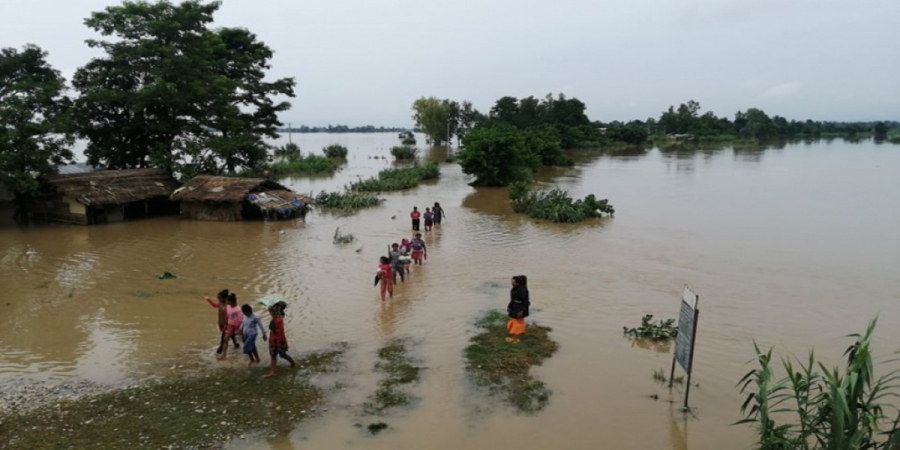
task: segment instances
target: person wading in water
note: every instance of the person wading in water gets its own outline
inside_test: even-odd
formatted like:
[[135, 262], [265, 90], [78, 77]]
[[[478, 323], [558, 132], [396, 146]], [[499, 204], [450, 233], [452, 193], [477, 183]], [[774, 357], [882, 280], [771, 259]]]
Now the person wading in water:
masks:
[[520, 343], [520, 337], [525, 334], [526, 328], [525, 317], [529, 316], [529, 309], [530, 305], [529, 292], [527, 288], [527, 277], [522, 275], [512, 277], [511, 282], [510, 301], [507, 308], [509, 318], [507, 326], [510, 336], [506, 338], [506, 341], [515, 344]]

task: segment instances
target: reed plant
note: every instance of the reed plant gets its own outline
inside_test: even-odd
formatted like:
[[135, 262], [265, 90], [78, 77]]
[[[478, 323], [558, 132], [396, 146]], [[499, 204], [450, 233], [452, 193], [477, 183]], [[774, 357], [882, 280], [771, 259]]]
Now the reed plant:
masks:
[[606, 199], [598, 200], [592, 193], [583, 199], [572, 199], [567, 192], [559, 189], [543, 190], [531, 190], [526, 182], [514, 182], [509, 187], [508, 194], [515, 212], [524, 213], [533, 218], [548, 220], [559, 223], [575, 223], [594, 217], [601, 217], [603, 213], [613, 215], [615, 211]]
[[345, 146], [338, 144], [332, 144], [323, 148], [323, 152], [327, 158], [346, 158], [348, 154], [348, 150]]
[[756, 447], [761, 450], [845, 450], [900, 450], [900, 412], [897, 408], [900, 372], [894, 370], [876, 378], [871, 348], [871, 343], [877, 320], [871, 320], [865, 333], [849, 335], [856, 340], [845, 352], [846, 364], [844, 368], [828, 368], [816, 359], [814, 352], [810, 351], [806, 360], [781, 359], [781, 365], [787, 376], [776, 378], [772, 350], [763, 353], [754, 341], [757, 367], [745, 375], [738, 384], [747, 397], [740, 409], [745, 418], [735, 424], [754, 424], [758, 435]]

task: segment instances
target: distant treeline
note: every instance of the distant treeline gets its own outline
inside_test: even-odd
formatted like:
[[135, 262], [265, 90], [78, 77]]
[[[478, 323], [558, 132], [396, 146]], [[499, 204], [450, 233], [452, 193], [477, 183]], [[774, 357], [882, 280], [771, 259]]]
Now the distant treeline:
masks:
[[394, 132], [398, 132], [411, 131], [407, 128], [389, 127], [382, 126], [378, 127], [370, 125], [355, 127], [351, 127], [344, 125], [330, 125], [323, 127], [302, 125], [299, 127], [291, 127], [279, 128], [277, 132], [284, 133], [288, 132], [303, 133], [371, 133]]

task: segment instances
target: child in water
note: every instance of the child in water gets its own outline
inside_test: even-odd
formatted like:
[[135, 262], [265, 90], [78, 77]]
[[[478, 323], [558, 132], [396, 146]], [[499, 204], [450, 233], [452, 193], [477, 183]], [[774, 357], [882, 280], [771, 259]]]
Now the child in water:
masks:
[[426, 208], [426, 210], [423, 216], [424, 218], [424, 231], [431, 231], [433, 226], [435, 215], [430, 208]]
[[244, 345], [243, 352], [248, 355], [250, 359], [248, 367], [259, 363], [260, 359], [256, 345], [257, 327], [261, 333], [263, 341], [267, 340], [266, 332], [259, 317], [254, 313], [250, 305], [244, 304], [241, 308], [244, 317], [241, 323], [241, 331], [244, 338]]
[[[227, 303], [225, 309], [227, 319], [227, 323], [225, 331], [225, 343], [230, 337], [236, 344], [236, 335], [241, 334], [241, 324], [243, 315], [241, 309], [237, 304], [237, 299], [236, 294], [232, 293], [228, 297]], [[224, 344], [222, 354], [217, 356], [218, 359], [225, 359], [227, 355], [228, 346]]]
[[[225, 335], [225, 331], [227, 326], [227, 319], [225, 311], [229, 294], [229, 289], [224, 289], [218, 293], [216, 301], [213, 301], [208, 295], [203, 298], [213, 307], [218, 309], [218, 325], [220, 332], [220, 343], [216, 352], [217, 356], [223, 352], [223, 348], [227, 346], [227, 340]], [[232, 337], [235, 347], [237, 349], [239, 345], [237, 342], [235, 337]]]
[[410, 247], [412, 251], [411, 257], [414, 263], [420, 265], [422, 264], [423, 259], [427, 259], [427, 249], [425, 243], [422, 239], [422, 233], [416, 233], [415, 237], [410, 243]]
[[269, 325], [269, 352], [271, 359], [270, 372], [262, 377], [268, 378], [277, 374], [277, 357], [279, 356], [286, 360], [290, 363], [292, 370], [296, 367], [295, 361], [287, 354], [288, 346], [284, 325], [284, 310], [287, 306], [285, 302], [279, 301], [271, 306], [268, 310], [272, 318]]
[[392, 275], [393, 266], [389, 258], [383, 255], [379, 260], [378, 271], [376, 275], [376, 280], [379, 280], [381, 285], [380, 290], [381, 300], [385, 301], [385, 294], [388, 293], [392, 299], [393, 295], [393, 273]]

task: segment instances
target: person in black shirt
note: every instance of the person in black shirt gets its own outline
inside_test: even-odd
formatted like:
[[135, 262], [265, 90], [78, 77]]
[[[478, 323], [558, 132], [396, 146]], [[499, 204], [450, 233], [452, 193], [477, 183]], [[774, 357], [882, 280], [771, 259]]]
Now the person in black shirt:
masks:
[[506, 338], [506, 341], [515, 344], [520, 342], [520, 338], [525, 332], [526, 328], [525, 319], [529, 314], [530, 300], [527, 285], [527, 277], [523, 275], [513, 276], [511, 280], [512, 287], [510, 293], [510, 301], [507, 308], [509, 319], [507, 325], [510, 336]]

